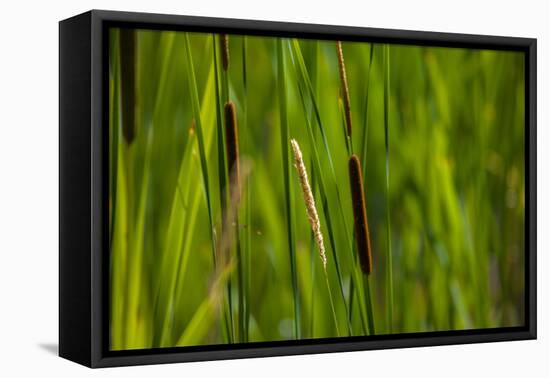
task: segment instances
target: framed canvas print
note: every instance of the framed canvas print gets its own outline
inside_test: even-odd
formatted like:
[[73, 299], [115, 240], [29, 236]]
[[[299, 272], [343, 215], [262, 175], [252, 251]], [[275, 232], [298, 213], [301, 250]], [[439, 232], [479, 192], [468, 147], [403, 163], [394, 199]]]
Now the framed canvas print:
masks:
[[91, 367], [97, 367], [527, 339], [536, 338], [536, 40], [532, 39], [101, 11], [92, 11], [60, 22], [60, 356]]

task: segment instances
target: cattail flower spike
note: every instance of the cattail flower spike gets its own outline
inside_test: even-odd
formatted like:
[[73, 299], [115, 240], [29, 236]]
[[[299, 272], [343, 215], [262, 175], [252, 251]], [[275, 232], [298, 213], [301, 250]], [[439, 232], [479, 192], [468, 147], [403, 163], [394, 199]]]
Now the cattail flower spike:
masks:
[[320, 256], [324, 268], [326, 272], [327, 261], [324, 244], [319, 218], [316, 208], [314, 197], [310, 185], [305, 165], [303, 161], [301, 150], [296, 140], [292, 139], [291, 144], [295, 160], [295, 164], [299, 177], [307, 212], [308, 218], [313, 231], [316, 243], [318, 245]]

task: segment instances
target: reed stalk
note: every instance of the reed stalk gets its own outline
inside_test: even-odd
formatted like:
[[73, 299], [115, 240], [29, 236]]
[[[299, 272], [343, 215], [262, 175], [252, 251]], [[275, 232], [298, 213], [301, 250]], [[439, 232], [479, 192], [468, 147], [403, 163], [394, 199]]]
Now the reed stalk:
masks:
[[[245, 267], [244, 271], [245, 279], [245, 315], [245, 334], [244, 336], [245, 342], [249, 342], [250, 314], [250, 299], [251, 277], [251, 232], [252, 227], [251, 222], [251, 213], [252, 203], [251, 194], [250, 175], [247, 175], [245, 182], [242, 184], [246, 186], [245, 226], [244, 231], [244, 242], [245, 246], [244, 251], [244, 256]], [[251, 137], [248, 127], [248, 108], [247, 85], [247, 37], [243, 35], [242, 42], [242, 72], [243, 94], [242, 108], [243, 118], [242, 126], [246, 133], [246, 141], [248, 150], [248, 154], [252, 154], [254, 143]]]
[[224, 71], [227, 71], [229, 67], [230, 60], [229, 49], [229, 38], [227, 34], [220, 34], [220, 48], [222, 60], [222, 66]]
[[226, 34], [220, 34], [219, 38], [220, 40], [220, 51], [222, 63], [223, 72], [222, 73], [222, 97], [225, 101], [229, 101], [229, 73], [230, 57], [229, 40], [229, 36]]
[[[225, 137], [227, 158], [228, 170], [230, 174], [229, 189], [230, 197], [239, 204], [241, 197], [240, 167], [237, 116], [235, 105], [231, 100], [224, 105], [225, 127]], [[238, 315], [239, 339], [242, 343], [244, 340], [245, 327], [244, 323], [245, 319], [244, 312], [244, 281], [243, 277], [244, 273], [242, 250], [239, 235], [239, 218], [237, 214], [235, 217], [235, 227], [237, 246], [237, 271], [238, 303]]]
[[369, 93], [371, 78], [371, 71], [374, 54], [374, 44], [370, 44], [369, 53], [369, 63], [366, 80], [365, 87], [365, 91], [363, 109], [363, 132], [362, 149], [361, 147], [362, 155], [362, 165], [364, 169], [366, 167], [366, 163], [368, 147], [369, 121], [368, 123], [369, 105]]
[[371, 335], [375, 333], [372, 305], [372, 301], [368, 277], [372, 272], [372, 251], [369, 232], [367, 213], [366, 208], [365, 195], [361, 165], [360, 160], [354, 153], [350, 158], [348, 163], [350, 185], [354, 217], [354, 225], [356, 246], [359, 257], [360, 265], [363, 274], [366, 296], [367, 309], [369, 316], [369, 329]]
[[283, 41], [278, 38], [277, 43], [278, 92], [279, 100], [279, 109], [281, 128], [281, 151], [283, 162], [285, 203], [287, 238], [292, 285], [294, 310], [294, 335], [297, 340], [301, 337], [301, 333], [300, 320], [301, 320], [297, 274], [296, 261], [296, 247], [295, 224], [293, 187], [291, 177], [291, 164], [289, 147], [287, 142], [289, 139], [289, 132], [287, 106], [286, 66], [284, 50], [282, 46]]
[[[221, 233], [224, 234], [224, 229], [225, 225], [223, 221], [227, 210], [228, 202], [228, 193], [226, 189], [229, 181], [226, 161], [225, 140], [225, 133], [223, 124], [224, 120], [222, 98], [222, 89], [220, 67], [218, 55], [223, 55], [222, 50], [218, 53], [217, 35], [212, 35], [214, 67], [216, 102], [216, 115], [217, 135], [218, 157], [218, 166], [219, 188], [221, 215], [222, 220], [221, 229]], [[231, 282], [228, 278], [226, 285], [227, 296], [224, 299], [223, 310], [224, 314], [225, 332], [228, 343], [234, 343], [232, 306]]]
[[349, 160], [349, 175], [354, 218], [355, 238], [359, 255], [360, 265], [363, 273], [369, 275], [372, 271], [372, 258], [371, 245], [369, 231], [365, 201], [363, 180], [361, 168], [361, 164], [357, 156], [354, 153]]
[[387, 252], [386, 293], [386, 300], [388, 304], [388, 332], [393, 333], [393, 277], [392, 256], [391, 233], [390, 203], [389, 194], [390, 177], [389, 156], [389, 109], [390, 63], [390, 46], [385, 44], [384, 49], [384, 128], [385, 150], [386, 187], [385, 188], [386, 202], [387, 244]]
[[340, 335], [335, 307], [330, 287], [327, 270], [327, 260], [322, 232], [319, 218], [315, 202], [308, 177], [307, 172], [299, 145], [294, 138], [290, 142], [293, 150], [295, 165], [299, 178], [307, 213], [308, 219], [313, 232], [315, 241], [319, 250], [319, 254], [323, 267], [326, 284], [334, 320], [336, 331], [338, 336]]
[[211, 201], [211, 194], [205, 145], [203, 131], [201, 116], [201, 111], [195, 72], [189, 38], [189, 34], [185, 34], [185, 55], [188, 73], [189, 73], [188, 88], [191, 99], [193, 114], [195, 121], [195, 129], [197, 136], [197, 140], [199, 148], [199, 154], [204, 191], [208, 213], [209, 227], [209, 232], [211, 241], [213, 261], [214, 265], [216, 264], [216, 244], [215, 239], [213, 213]]
[[[351, 106], [350, 95], [346, 71], [345, 63], [341, 41], [337, 41], [337, 47], [338, 63], [340, 79], [341, 90], [341, 94], [343, 102], [345, 120], [346, 130], [347, 131], [346, 135], [348, 142], [351, 147], [352, 136], [352, 121]], [[350, 151], [352, 148], [350, 147]]]

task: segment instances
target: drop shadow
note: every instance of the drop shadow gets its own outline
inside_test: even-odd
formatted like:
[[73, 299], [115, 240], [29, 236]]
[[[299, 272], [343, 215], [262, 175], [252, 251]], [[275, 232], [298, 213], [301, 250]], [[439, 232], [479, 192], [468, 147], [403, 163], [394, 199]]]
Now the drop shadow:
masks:
[[58, 355], [58, 344], [56, 343], [40, 343], [39, 342], [38, 347], [47, 352], [56, 356]]

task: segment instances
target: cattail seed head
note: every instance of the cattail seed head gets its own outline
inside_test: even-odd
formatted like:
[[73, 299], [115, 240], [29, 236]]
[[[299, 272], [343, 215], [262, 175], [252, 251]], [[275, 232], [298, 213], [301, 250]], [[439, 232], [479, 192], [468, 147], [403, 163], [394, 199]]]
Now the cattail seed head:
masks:
[[228, 168], [230, 175], [232, 187], [240, 194], [240, 174], [239, 155], [238, 132], [236, 109], [235, 105], [232, 101], [228, 101], [224, 106], [225, 122], [225, 139], [228, 162]]
[[227, 71], [229, 66], [230, 59], [229, 52], [229, 39], [227, 34], [221, 34], [220, 37], [220, 43], [222, 62], [222, 66], [225, 71]]
[[341, 41], [337, 41], [337, 50], [339, 70], [340, 76], [342, 96], [343, 97], [346, 126], [348, 137], [351, 137], [352, 133], [352, 128], [351, 109], [349, 89], [348, 84], [346, 72], [345, 63], [343, 53]]
[[136, 54], [137, 36], [134, 30], [123, 28], [120, 32], [119, 44], [120, 48], [120, 65], [121, 85], [122, 119], [122, 133], [124, 138], [128, 144], [132, 143], [136, 135], [136, 63], [137, 65]]
[[370, 274], [372, 271], [372, 254], [370, 240], [368, 223], [365, 200], [362, 174], [360, 161], [354, 153], [349, 160], [349, 174], [351, 191], [354, 217], [355, 231], [356, 240], [362, 271], [366, 274]]
[[291, 144], [295, 160], [295, 164], [299, 177], [305, 203], [308, 217], [315, 239], [319, 249], [320, 257], [324, 268], [326, 272], [327, 261], [324, 244], [319, 218], [316, 208], [314, 197], [310, 185], [305, 165], [303, 161], [301, 150], [296, 140], [292, 139]]

